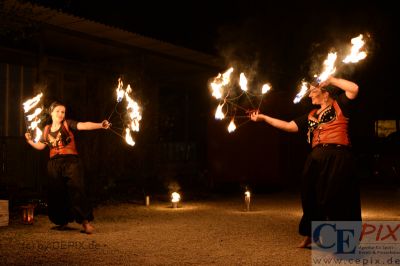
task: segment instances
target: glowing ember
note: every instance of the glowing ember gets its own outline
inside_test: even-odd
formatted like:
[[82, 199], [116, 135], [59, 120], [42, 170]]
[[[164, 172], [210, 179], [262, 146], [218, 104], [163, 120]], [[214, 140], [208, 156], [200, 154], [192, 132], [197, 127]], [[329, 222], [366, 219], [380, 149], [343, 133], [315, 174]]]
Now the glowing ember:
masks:
[[246, 91], [248, 90], [247, 83], [248, 83], [247, 79], [244, 74], [245, 73], [241, 73], [240, 76], [239, 84], [241, 88], [241, 90]]
[[236, 130], [236, 126], [234, 122], [234, 119], [232, 119], [228, 127], [228, 132], [230, 133]]
[[303, 81], [302, 82], [302, 83], [300, 91], [296, 96], [294, 100], [292, 101], [295, 103], [297, 103], [301, 101], [301, 100], [307, 92], [308, 91], [308, 87], [307, 82]]
[[363, 51], [361, 53], [360, 50], [364, 45], [366, 43], [361, 39], [363, 39], [363, 35], [361, 33], [359, 36], [352, 39], [351, 41], [352, 45], [350, 54], [346, 56], [346, 58], [342, 61], [345, 63], [355, 63], [367, 57], [367, 53]]

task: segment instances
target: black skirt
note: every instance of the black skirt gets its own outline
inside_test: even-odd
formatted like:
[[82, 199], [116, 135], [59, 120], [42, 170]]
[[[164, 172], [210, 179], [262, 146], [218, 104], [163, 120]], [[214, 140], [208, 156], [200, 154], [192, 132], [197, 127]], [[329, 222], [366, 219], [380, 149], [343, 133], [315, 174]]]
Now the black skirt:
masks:
[[314, 148], [307, 158], [304, 168], [301, 193], [302, 201], [303, 215], [299, 227], [299, 234], [306, 236], [311, 236], [311, 221], [361, 221], [361, 209], [359, 187], [358, 179], [355, 173], [355, 168], [354, 158], [349, 147], [341, 145], [321, 145]]

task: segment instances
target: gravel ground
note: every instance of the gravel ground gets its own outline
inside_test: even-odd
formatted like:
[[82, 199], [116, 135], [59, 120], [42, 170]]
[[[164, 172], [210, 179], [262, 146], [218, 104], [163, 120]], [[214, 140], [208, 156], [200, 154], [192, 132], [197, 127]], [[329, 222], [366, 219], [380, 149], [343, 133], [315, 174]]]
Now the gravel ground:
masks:
[[[179, 209], [173, 209], [168, 202], [151, 202], [151, 206], [147, 207], [137, 203], [123, 203], [98, 206], [95, 210], [95, 234], [87, 235], [80, 232], [80, 224], [70, 224], [70, 229], [65, 231], [54, 230], [46, 215], [35, 216], [35, 225], [23, 225], [17, 220], [11, 220], [10, 225], [6, 227], [0, 227], [0, 264], [5, 265], [159, 265], [311, 265], [311, 250], [295, 248], [303, 238], [297, 234], [297, 228], [301, 215], [300, 198], [298, 194], [288, 193], [276, 193], [267, 195], [252, 195], [251, 212], [246, 212], [241, 198], [213, 196], [208, 199], [195, 202], [181, 202]], [[400, 193], [393, 189], [382, 191], [369, 190], [362, 194], [363, 210], [363, 220], [400, 220], [400, 211], [398, 207]]]

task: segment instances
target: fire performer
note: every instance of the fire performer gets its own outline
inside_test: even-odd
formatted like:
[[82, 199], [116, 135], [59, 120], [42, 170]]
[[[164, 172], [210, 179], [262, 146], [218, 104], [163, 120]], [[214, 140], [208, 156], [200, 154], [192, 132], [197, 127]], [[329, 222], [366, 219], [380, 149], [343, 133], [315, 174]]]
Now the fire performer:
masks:
[[94, 227], [89, 223], [94, 219], [92, 210], [86, 197], [84, 190], [83, 171], [81, 163], [75, 144], [75, 139], [72, 130], [85, 130], [108, 129], [110, 124], [106, 119], [100, 123], [88, 122], [80, 122], [65, 119], [66, 109], [65, 105], [59, 102], [53, 102], [49, 109], [51, 117], [52, 123], [45, 126], [41, 140], [35, 144], [29, 132], [25, 134], [28, 143], [35, 149], [42, 150], [49, 145], [50, 153], [50, 159], [48, 163], [49, 186], [48, 187], [48, 214], [50, 221], [57, 225], [59, 229], [65, 228], [69, 222], [75, 221], [83, 226], [83, 232], [90, 234], [94, 232]]
[[320, 106], [309, 113], [289, 122], [273, 118], [255, 111], [250, 114], [252, 121], [263, 121], [279, 129], [289, 132], [307, 132], [308, 140], [313, 150], [308, 156], [304, 167], [301, 188], [303, 215], [299, 225], [299, 233], [305, 237], [298, 247], [305, 248], [311, 245], [311, 221], [361, 221], [361, 210], [358, 184], [354, 172], [354, 160], [350, 148], [350, 141], [348, 131], [349, 113], [353, 99], [357, 98], [358, 90], [358, 85], [350, 81], [330, 76], [319, 84], [310, 85], [310, 96], [312, 104]]

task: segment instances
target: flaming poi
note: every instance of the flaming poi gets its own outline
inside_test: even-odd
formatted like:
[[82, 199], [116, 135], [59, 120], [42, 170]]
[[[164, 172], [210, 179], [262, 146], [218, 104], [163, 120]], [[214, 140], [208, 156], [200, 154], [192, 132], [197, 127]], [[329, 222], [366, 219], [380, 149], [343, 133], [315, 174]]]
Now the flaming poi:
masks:
[[[350, 52], [342, 61], [344, 64], [355, 63], [359, 62], [367, 57], [367, 53], [364, 51], [359, 51], [364, 47], [365, 41], [363, 41], [363, 36], [361, 33], [359, 36], [351, 39], [351, 47]], [[314, 75], [315, 80], [318, 84], [326, 80], [330, 76], [334, 74], [337, 70], [336, 64], [337, 54], [336, 52], [330, 52], [323, 63], [324, 68], [322, 72], [318, 75]], [[302, 82], [300, 92], [296, 96], [293, 102], [296, 103], [300, 102], [303, 97], [309, 92], [307, 82], [303, 81]]]
[[[252, 98], [256, 97], [260, 98], [258, 108], [259, 109], [262, 101], [262, 97], [271, 89], [271, 85], [267, 83], [262, 85], [259, 94], [252, 94], [249, 89], [248, 84], [248, 80], [245, 73], [240, 73], [238, 82], [236, 85], [232, 80], [232, 75], [235, 71], [233, 67], [231, 67], [222, 74], [220, 72], [209, 85], [212, 91], [212, 96], [219, 100], [219, 103], [215, 112], [215, 119], [219, 120], [223, 120], [226, 118], [230, 118], [230, 122], [227, 128], [229, 133], [234, 132], [237, 128], [251, 120], [248, 115], [251, 111], [240, 105], [239, 102], [244, 94], [253, 111], [256, 108], [252, 103]], [[246, 120], [237, 126], [236, 127], [235, 120], [244, 119]], [[241, 115], [237, 113], [238, 111], [245, 113]]]
[[[27, 129], [28, 132], [32, 135], [33, 139], [33, 140], [36, 144], [40, 139], [42, 135], [42, 130], [39, 128], [41, 121], [40, 117], [39, 117], [43, 110], [43, 107], [37, 107], [42, 99], [43, 93], [39, 93], [34, 97], [24, 102], [23, 105], [25, 116], [25, 121]], [[28, 114], [34, 107], [33, 113]]]
[[[123, 89], [123, 82], [120, 78], [118, 81], [118, 85], [116, 89], [116, 96], [117, 102], [113, 110], [108, 119], [109, 121], [112, 116], [114, 112], [118, 114], [120, 121], [114, 124], [121, 122], [122, 124], [122, 132], [120, 133], [116, 130], [121, 129], [114, 126], [110, 127], [111, 131], [125, 139], [126, 143], [131, 146], [135, 146], [135, 142], [132, 136], [132, 132], [139, 132], [140, 126], [140, 122], [142, 118], [141, 109], [138, 103], [134, 101], [131, 95], [132, 89], [130, 85], [127, 85], [126, 89]], [[123, 100], [125, 97], [126, 106], [123, 112], [118, 112], [117, 107]]]
[[362, 49], [365, 43], [363, 40], [363, 36], [361, 33], [359, 36], [352, 39], [351, 40], [352, 45], [351, 49], [350, 54], [346, 56], [344, 60], [342, 62], [346, 64], [349, 63], [356, 63], [366, 58], [367, 54], [365, 51], [360, 51], [360, 49]]

